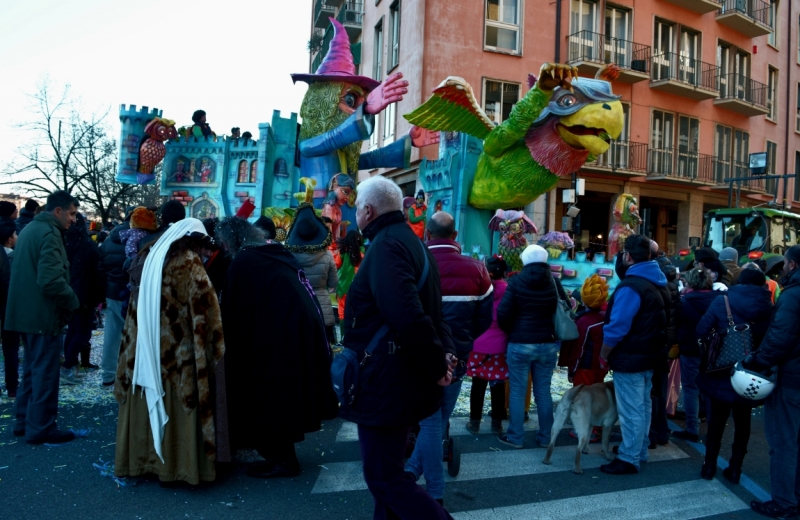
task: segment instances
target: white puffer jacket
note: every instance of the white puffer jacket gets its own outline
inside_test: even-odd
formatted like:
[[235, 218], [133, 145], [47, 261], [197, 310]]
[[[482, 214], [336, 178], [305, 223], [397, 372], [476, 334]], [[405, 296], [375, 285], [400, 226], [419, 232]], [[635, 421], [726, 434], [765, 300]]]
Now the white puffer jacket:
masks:
[[323, 316], [326, 326], [331, 326], [335, 324], [335, 319], [329, 289], [335, 290], [338, 283], [338, 275], [334, 259], [330, 251], [327, 250], [315, 253], [293, 253], [305, 273], [313, 288], [323, 313]]

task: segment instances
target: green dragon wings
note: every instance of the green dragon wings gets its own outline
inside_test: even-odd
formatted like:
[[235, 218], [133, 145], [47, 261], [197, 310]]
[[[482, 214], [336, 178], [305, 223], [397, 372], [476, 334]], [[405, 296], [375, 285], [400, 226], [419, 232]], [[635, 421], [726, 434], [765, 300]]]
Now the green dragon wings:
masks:
[[433, 92], [432, 96], [423, 104], [412, 112], [403, 116], [412, 124], [433, 131], [445, 131], [462, 132], [484, 140], [495, 127], [494, 122], [490, 120], [476, 101], [472, 88], [463, 78], [451, 76], [443, 81]]

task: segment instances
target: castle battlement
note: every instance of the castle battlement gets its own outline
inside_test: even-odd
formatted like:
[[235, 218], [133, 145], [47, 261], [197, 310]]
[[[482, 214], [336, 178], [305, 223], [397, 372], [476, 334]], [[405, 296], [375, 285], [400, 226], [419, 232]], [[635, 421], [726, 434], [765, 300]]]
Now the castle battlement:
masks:
[[119, 111], [120, 119], [126, 118], [135, 119], [151, 119], [155, 117], [162, 117], [164, 111], [157, 108], [150, 109], [146, 106], [142, 106], [141, 109], [137, 110], [137, 105], [134, 104], [128, 105], [127, 110], [125, 105], [121, 103]]

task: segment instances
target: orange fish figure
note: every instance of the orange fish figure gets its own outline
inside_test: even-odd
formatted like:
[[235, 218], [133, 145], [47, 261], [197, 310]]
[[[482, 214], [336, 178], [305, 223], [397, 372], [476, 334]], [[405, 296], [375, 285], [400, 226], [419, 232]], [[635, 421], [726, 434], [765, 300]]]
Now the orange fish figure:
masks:
[[147, 184], [153, 181], [155, 177], [153, 170], [156, 165], [163, 160], [166, 153], [166, 149], [163, 141], [170, 139], [174, 139], [178, 137], [178, 133], [175, 127], [175, 121], [156, 117], [147, 124], [144, 131], [147, 136], [140, 146], [139, 155], [139, 165], [137, 179], [137, 184]]

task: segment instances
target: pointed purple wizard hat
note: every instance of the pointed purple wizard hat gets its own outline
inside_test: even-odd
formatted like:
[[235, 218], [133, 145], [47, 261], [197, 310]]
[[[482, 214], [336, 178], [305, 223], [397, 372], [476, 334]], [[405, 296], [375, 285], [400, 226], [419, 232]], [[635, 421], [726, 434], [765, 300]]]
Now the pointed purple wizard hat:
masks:
[[320, 81], [334, 81], [351, 83], [362, 87], [368, 92], [379, 86], [380, 82], [368, 77], [356, 75], [354, 62], [350, 47], [350, 41], [345, 29], [336, 19], [329, 18], [334, 28], [334, 35], [327, 54], [314, 74], [291, 74], [292, 82], [302, 81], [309, 83]]

